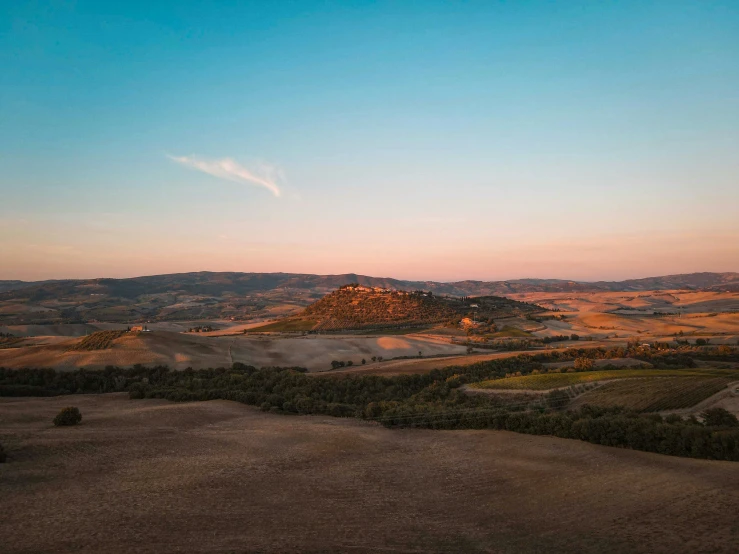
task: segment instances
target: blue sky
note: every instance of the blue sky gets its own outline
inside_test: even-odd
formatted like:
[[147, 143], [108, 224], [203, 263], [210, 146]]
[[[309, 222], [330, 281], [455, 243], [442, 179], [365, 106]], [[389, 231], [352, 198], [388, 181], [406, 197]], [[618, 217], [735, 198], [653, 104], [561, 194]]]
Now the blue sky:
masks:
[[739, 2], [438, 2], [2, 2], [0, 34], [0, 278], [124, 276], [194, 270], [281, 271], [364, 274], [433, 279], [544, 277], [611, 279], [680, 272], [739, 270]]

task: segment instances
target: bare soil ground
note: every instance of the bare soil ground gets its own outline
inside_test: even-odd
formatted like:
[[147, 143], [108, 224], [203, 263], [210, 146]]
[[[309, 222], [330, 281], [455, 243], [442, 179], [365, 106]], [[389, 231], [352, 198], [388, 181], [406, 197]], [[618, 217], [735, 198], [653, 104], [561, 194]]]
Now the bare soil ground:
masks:
[[[738, 542], [739, 474], [736, 463], [686, 459], [598, 446], [576, 441], [492, 431], [389, 430], [357, 420], [265, 414], [247, 406], [224, 401], [180, 405], [156, 400], [130, 401], [123, 394], [35, 399], [0, 399], [0, 439], [9, 453], [9, 463], [0, 465], [3, 516], [0, 521], [3, 552], [123, 552], [633, 552], [656, 553], [734, 552]], [[50, 419], [66, 405], [77, 405], [84, 414], [81, 426], [54, 429]]]

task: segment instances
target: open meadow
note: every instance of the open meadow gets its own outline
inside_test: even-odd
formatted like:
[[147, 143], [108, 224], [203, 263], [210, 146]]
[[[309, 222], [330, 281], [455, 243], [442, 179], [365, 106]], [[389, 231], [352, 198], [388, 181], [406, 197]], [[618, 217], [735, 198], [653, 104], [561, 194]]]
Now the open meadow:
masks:
[[[0, 438], [8, 453], [8, 463], [0, 465], [3, 513], [0, 523], [3, 552], [138, 552], [189, 551], [208, 552], [557, 552], [730, 553], [739, 541], [735, 515], [739, 507], [739, 475], [735, 463], [679, 458], [593, 445], [577, 441], [486, 430], [444, 431], [383, 428], [376, 424], [343, 418], [273, 415], [229, 400], [178, 404], [160, 400], [130, 400], [123, 393], [45, 398], [0, 398]], [[65, 405], [78, 405], [84, 417], [77, 427], [53, 428], [51, 418]]]

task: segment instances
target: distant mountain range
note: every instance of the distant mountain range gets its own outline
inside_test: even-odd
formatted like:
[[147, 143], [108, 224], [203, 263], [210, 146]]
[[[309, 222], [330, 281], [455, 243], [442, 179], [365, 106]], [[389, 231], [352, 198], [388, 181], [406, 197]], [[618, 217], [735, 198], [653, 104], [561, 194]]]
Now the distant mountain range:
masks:
[[[592, 282], [552, 279], [519, 279], [503, 281], [483, 281], [469, 280], [452, 282], [414, 281], [354, 274], [326, 275], [281, 273], [193, 272], [119, 279], [103, 278], [80, 280], [76, 279], [29, 282], [16, 280], [0, 281], [0, 293], [10, 292], [10, 296], [2, 295], [0, 299], [27, 295], [31, 290], [34, 297], [58, 297], [71, 294], [83, 287], [92, 287], [113, 296], [129, 297], [178, 291], [200, 294], [220, 295], [226, 292], [238, 294], [270, 291], [278, 288], [332, 290], [346, 284], [357, 283], [368, 286], [402, 290], [424, 290], [436, 293], [461, 296], [531, 292], [560, 292], [635, 291], [685, 289], [708, 290], [725, 290], [739, 286], [739, 272], [716, 273], [707, 272], [661, 276], [619, 281], [602, 281]], [[27, 289], [24, 293], [12, 292]]]
[[685, 289], [723, 291], [739, 291], [739, 273], [695, 273], [616, 281], [587, 282], [551, 279], [520, 279], [505, 281], [460, 281], [447, 283], [431, 281], [411, 281], [351, 274], [326, 275], [277, 273], [198, 272], [117, 279], [59, 280], [36, 282], [0, 281], [0, 324], [61, 323], [96, 321], [126, 322], [164, 320], [209, 319], [225, 318], [239, 320], [286, 315], [295, 313], [312, 302], [343, 285], [357, 283], [365, 286], [407, 291], [418, 290], [430, 291], [437, 295], [464, 296], [506, 295], [533, 292], [578, 292], [662, 290]]

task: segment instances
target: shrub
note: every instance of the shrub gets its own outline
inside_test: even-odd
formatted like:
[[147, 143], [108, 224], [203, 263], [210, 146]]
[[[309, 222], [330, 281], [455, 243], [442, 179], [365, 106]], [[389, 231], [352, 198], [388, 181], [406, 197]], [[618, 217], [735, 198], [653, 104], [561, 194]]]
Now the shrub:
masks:
[[706, 409], [701, 414], [704, 420], [705, 426], [730, 427], [739, 427], [739, 421], [735, 415], [725, 409], [720, 407]]
[[585, 357], [577, 357], [574, 362], [574, 368], [579, 371], [585, 371], [593, 369], [594, 365], [594, 361], [592, 359]]
[[0, 463], [5, 463], [6, 461], [6, 455], [4, 450], [1, 444], [0, 445]]
[[67, 426], [79, 424], [82, 418], [80, 411], [77, 407], [67, 407], [62, 409], [58, 415], [54, 418], [53, 422], [55, 426]]
[[731, 346], [727, 345], [722, 345], [718, 347], [718, 354], [721, 355], [727, 356], [732, 354], [733, 350]]

